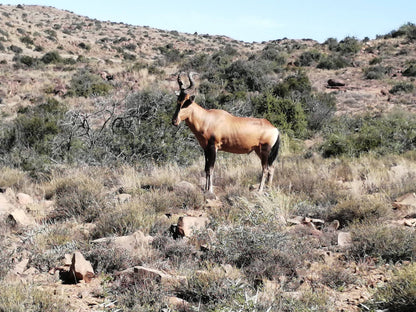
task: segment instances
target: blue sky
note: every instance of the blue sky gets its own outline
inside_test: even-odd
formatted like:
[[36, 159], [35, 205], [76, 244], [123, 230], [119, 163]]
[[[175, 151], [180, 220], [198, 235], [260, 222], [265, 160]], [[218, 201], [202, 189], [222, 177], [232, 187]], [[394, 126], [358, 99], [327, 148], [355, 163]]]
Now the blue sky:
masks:
[[9, 0], [1, 3], [6, 4], [34, 4], [52, 6], [103, 21], [122, 22], [133, 25], [148, 26], [166, 30], [176, 30], [181, 32], [217, 35], [225, 35], [235, 39], [250, 42], [258, 42], [284, 38], [296, 39], [309, 38], [322, 42], [331, 37], [341, 40], [347, 36], [352, 36], [362, 39], [366, 37], [373, 39], [377, 35], [385, 34], [399, 27], [408, 22], [416, 23], [416, 0], [309, 0], [215, 0], [193, 1], [183, 0], [177, 1], [169, 0], [119, 0], [115, 1], [97, 0], [39, 0], [29, 1], [21, 0], [15, 1]]

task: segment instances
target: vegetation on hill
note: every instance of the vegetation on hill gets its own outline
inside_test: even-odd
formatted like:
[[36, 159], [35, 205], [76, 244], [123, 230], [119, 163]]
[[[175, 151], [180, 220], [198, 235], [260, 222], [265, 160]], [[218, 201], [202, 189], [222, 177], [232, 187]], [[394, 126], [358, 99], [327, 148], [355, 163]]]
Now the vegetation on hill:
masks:
[[[321, 44], [312, 40], [285, 39], [259, 43], [240, 42], [227, 37], [183, 33], [94, 20], [49, 7], [0, 5], [0, 189], [32, 194], [39, 201], [26, 207], [38, 222], [34, 229], [14, 228], [9, 221], [0, 220], [0, 263], [0, 311], [63, 310], [62, 298], [49, 295], [55, 291], [34, 280], [22, 285], [9, 280], [9, 272], [16, 262], [27, 256], [31, 266], [42, 276], [58, 265], [66, 253], [82, 250], [98, 272], [102, 287], [96, 290], [105, 311], [155, 311], [168, 307], [167, 297], [177, 296], [190, 304], [177, 309], [181, 311], [332, 311], [338, 310], [353, 311], [399, 307], [397, 311], [408, 311], [414, 307], [415, 226], [398, 226], [404, 216], [409, 224], [416, 211], [393, 210], [392, 201], [415, 190], [416, 180], [415, 24], [409, 23], [373, 40], [348, 37], [341, 40], [330, 38]], [[171, 118], [175, 108], [178, 72], [196, 72], [197, 90], [196, 101], [205, 108], [224, 109], [236, 115], [267, 118], [282, 131], [283, 141], [273, 185], [262, 196], [248, 191], [257, 181], [261, 166], [255, 156], [220, 155], [216, 165], [214, 182], [217, 198], [214, 205], [200, 190], [203, 163], [201, 149], [187, 127], [172, 127]], [[155, 282], [118, 279], [116, 272], [141, 264], [186, 276], [188, 282], [167, 290]], [[152, 254], [128, 255], [122, 250], [92, 244], [91, 239], [132, 234], [139, 230], [153, 237]], [[189, 240], [175, 240], [168, 231], [174, 221], [166, 217], [194, 212], [209, 214], [210, 225]], [[322, 220], [320, 228], [289, 227], [290, 220], [297, 216]], [[351, 243], [341, 248], [337, 241], [339, 231], [350, 233]], [[131, 196], [129, 203], [114, 200], [120, 192]], [[193, 187], [186, 189], [177, 186], [180, 181], [188, 181]], [[53, 206], [45, 208], [40, 203], [53, 200]], [[204, 239], [203, 249], [193, 241]], [[336, 221], [340, 228], [332, 229], [329, 224]], [[45, 277], [44, 283], [56, 283]]]

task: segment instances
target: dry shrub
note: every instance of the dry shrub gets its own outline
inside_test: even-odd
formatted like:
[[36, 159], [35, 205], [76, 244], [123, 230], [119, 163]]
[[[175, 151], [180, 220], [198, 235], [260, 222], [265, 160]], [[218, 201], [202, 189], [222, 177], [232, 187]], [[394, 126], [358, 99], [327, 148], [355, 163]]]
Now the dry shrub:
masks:
[[216, 308], [223, 307], [232, 302], [238, 297], [243, 295], [246, 285], [241, 275], [229, 274], [222, 268], [217, 266], [213, 266], [201, 271], [194, 271], [188, 278], [188, 283], [183, 287], [177, 290], [179, 296], [188, 301], [194, 303], [202, 303], [203, 305], [204, 311], [212, 311]]
[[319, 279], [319, 282], [333, 289], [340, 290], [346, 286], [353, 283], [356, 279], [356, 276], [352, 275], [352, 273], [340, 265], [334, 265], [330, 266], [325, 264], [321, 271], [321, 275]]
[[157, 282], [151, 279], [137, 279], [134, 275], [122, 274], [113, 281], [109, 290], [110, 294], [114, 299], [117, 310], [126, 311], [135, 311], [139, 312], [152, 311], [161, 311], [168, 306], [167, 301], [168, 292]]
[[198, 255], [197, 251], [194, 246], [187, 243], [187, 241], [179, 239], [180, 240], [175, 240], [171, 237], [162, 235], [158, 235], [153, 239], [152, 245], [155, 249], [159, 251], [161, 256], [166, 260], [169, 261], [170, 266], [180, 270], [183, 269], [189, 270], [194, 267], [198, 265]]
[[352, 241], [352, 245], [348, 250], [348, 256], [357, 259], [362, 259], [367, 257], [371, 257], [389, 262], [405, 261], [410, 260], [414, 260], [416, 256], [416, 232], [412, 229], [405, 227], [383, 224], [379, 222], [375, 222], [371, 223], [367, 222], [363, 222], [359, 223], [354, 223], [350, 228]]
[[6, 239], [8, 235], [7, 231], [8, 227], [5, 221], [1, 219], [0, 224], [0, 250], [3, 252], [0, 252], [0, 264], [1, 262], [0, 271], [0, 281], [4, 278], [11, 268], [12, 266], [12, 256], [13, 252], [8, 248], [10, 247]]
[[125, 250], [121, 248], [117, 248], [103, 244], [95, 244], [90, 246], [90, 248], [85, 254], [86, 259], [91, 262], [95, 273], [113, 273], [116, 271], [121, 271], [134, 266], [143, 264], [139, 255], [133, 256]]
[[343, 227], [355, 221], [361, 221], [366, 220], [368, 221], [381, 219], [385, 219], [391, 216], [391, 204], [387, 200], [373, 196], [364, 196], [357, 199], [349, 199], [343, 200], [336, 205], [330, 208], [330, 210], [328, 214], [328, 218], [330, 221], [334, 220], [338, 220], [341, 226]]
[[288, 157], [282, 160], [282, 164], [277, 169], [275, 184], [287, 193], [297, 194], [301, 199], [307, 199], [315, 204], [320, 204], [335, 203], [344, 196], [343, 191], [335, 176], [334, 178], [333, 169], [336, 165], [317, 157], [317, 158], [306, 159], [298, 157]]
[[0, 188], [7, 188], [9, 187], [15, 189], [19, 189], [23, 187], [27, 179], [27, 177], [25, 173], [24, 172], [17, 169], [6, 167], [1, 167], [0, 170]]
[[313, 259], [314, 255], [312, 250], [313, 246], [312, 242], [305, 243], [305, 238], [300, 239], [289, 234], [280, 232], [277, 228], [273, 229], [270, 225], [259, 225], [255, 227], [250, 226], [220, 227], [216, 230], [216, 238], [206, 256], [209, 261], [216, 263], [230, 264], [240, 268], [250, 282], [255, 284], [264, 279], [275, 280], [283, 275], [288, 277], [295, 278], [297, 269], [301, 267], [306, 259]]
[[377, 289], [372, 300], [367, 304], [378, 311], [407, 312], [416, 311], [416, 264], [413, 263], [395, 270], [393, 278], [384, 285]]

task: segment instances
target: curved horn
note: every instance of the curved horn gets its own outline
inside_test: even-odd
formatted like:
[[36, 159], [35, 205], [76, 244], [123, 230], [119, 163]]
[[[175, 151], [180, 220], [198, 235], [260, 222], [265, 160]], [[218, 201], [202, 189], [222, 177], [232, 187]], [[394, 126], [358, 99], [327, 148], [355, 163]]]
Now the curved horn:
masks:
[[188, 77], [190, 84], [188, 88], [186, 89], [192, 89], [195, 85], [194, 78], [193, 80], [193, 75], [195, 74], [194, 72], [190, 72], [188, 75]]
[[180, 90], [185, 90], [185, 88], [183, 86], [183, 81], [181, 79], [181, 73], [179, 73], [177, 79], [179, 86]]

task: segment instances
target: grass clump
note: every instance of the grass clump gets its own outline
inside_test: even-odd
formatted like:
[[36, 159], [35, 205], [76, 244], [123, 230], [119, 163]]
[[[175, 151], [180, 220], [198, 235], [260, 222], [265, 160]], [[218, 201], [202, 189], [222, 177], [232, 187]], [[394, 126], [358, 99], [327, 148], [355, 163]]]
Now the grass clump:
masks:
[[105, 196], [103, 194], [105, 193], [102, 183], [91, 177], [84, 175], [79, 176], [70, 176], [59, 179], [55, 182], [50, 196], [54, 196], [56, 201], [56, 207], [49, 217], [52, 220], [63, 220], [73, 218], [86, 222], [91, 222], [97, 219], [106, 206]]
[[14, 283], [12, 284], [4, 284], [0, 285], [0, 311], [26, 312], [29, 311], [41, 311], [54, 312], [67, 311], [69, 307], [69, 302], [60, 296], [56, 296], [52, 291], [42, 289], [33, 284]]

